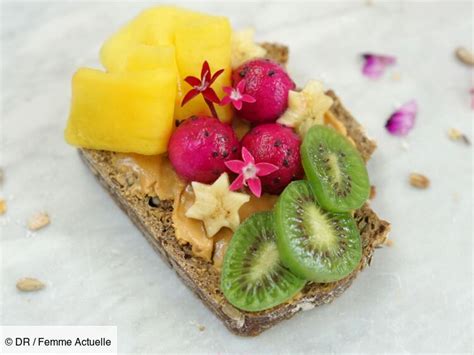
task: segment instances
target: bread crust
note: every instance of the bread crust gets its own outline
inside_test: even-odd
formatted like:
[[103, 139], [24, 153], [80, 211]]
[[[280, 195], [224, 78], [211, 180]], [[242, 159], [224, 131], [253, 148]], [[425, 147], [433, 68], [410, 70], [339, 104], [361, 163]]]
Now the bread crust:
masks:
[[[340, 281], [324, 284], [308, 283], [302, 291], [290, 301], [270, 309], [259, 312], [250, 312], [240, 311], [227, 302], [220, 290], [220, 275], [210, 262], [192, 256], [190, 246], [181, 246], [175, 236], [172, 220], [172, 201], [160, 201], [159, 205], [149, 203], [149, 197], [131, 192], [129, 187], [122, 183], [123, 179], [117, 178], [120, 174], [113, 162], [114, 152], [79, 149], [80, 156], [106, 190], [139, 229], [154, 249], [176, 272], [183, 281], [224, 324], [233, 333], [244, 336], [254, 336], [303, 310], [307, 310], [332, 301], [349, 287], [359, 272], [370, 263], [375, 248], [385, 242], [391, 225], [377, 216], [367, 204], [355, 212], [354, 216], [362, 238], [363, 256], [356, 270]], [[327, 91], [334, 101], [331, 111], [346, 127], [349, 135], [354, 141], [365, 160], [369, 159], [376, 146], [374, 142], [366, 137], [362, 128], [347, 110], [343, 106], [333, 91]], [[264, 44], [270, 58], [285, 64], [288, 57], [288, 48], [280, 45]]]

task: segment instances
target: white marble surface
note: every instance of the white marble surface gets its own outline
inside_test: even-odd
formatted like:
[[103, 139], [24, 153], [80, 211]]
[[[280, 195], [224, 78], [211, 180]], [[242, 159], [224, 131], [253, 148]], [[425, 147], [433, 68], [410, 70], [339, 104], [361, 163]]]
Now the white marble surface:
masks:
[[[7, 199], [9, 212], [0, 218], [1, 274], [1, 324], [15, 325], [118, 325], [120, 352], [209, 352], [213, 353], [318, 352], [472, 352], [472, 148], [447, 140], [447, 129], [454, 126], [473, 137], [469, 90], [473, 72], [455, 60], [452, 50], [459, 45], [471, 46], [473, 32], [472, 3], [468, 1], [384, 2], [375, 0], [372, 7], [362, 1], [342, 2], [242, 4], [191, 3], [186, 6], [230, 16], [235, 27], [256, 26], [259, 40], [280, 41], [291, 46], [290, 72], [299, 85], [309, 78], [321, 78], [341, 96], [345, 103], [380, 145], [369, 165], [371, 180], [379, 189], [372, 207], [393, 224], [393, 247], [377, 250], [371, 267], [362, 273], [353, 286], [332, 304], [299, 315], [252, 339], [233, 337], [153, 252], [139, 232], [106, 194], [78, 158], [76, 151], [64, 143], [62, 135], [68, 112], [71, 75], [78, 66], [97, 65], [99, 44], [116, 28], [148, 4], [135, 2], [35, 2], [2, 1], [2, 68], [1, 163], [6, 175], [0, 194]], [[389, 136], [382, 126], [395, 106], [414, 97], [421, 107], [415, 128], [405, 140]], [[396, 55], [400, 63], [377, 82], [362, 77], [358, 55], [366, 50]], [[33, 275], [48, 284], [45, 290], [34, 294], [21, 294], [14, 288], [17, 278]], [[46, 210], [52, 217], [51, 226], [29, 236], [24, 222], [38, 210]], [[432, 180], [432, 188], [422, 191], [411, 188], [406, 181], [411, 171], [421, 171]], [[207, 327], [201, 333], [196, 324]]]

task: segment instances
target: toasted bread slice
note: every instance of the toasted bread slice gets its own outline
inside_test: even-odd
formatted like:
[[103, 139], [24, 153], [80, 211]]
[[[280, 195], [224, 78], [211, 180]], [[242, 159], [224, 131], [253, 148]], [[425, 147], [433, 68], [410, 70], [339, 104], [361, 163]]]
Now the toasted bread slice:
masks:
[[[84, 149], [79, 149], [80, 156], [116, 202], [137, 226], [153, 247], [177, 273], [185, 283], [203, 302], [207, 307], [221, 319], [229, 330], [241, 336], [254, 336], [271, 327], [280, 321], [291, 317], [301, 310], [306, 310], [330, 302], [348, 288], [360, 270], [369, 265], [375, 248], [385, 242], [390, 228], [389, 223], [378, 218], [367, 204], [355, 212], [355, 218], [362, 238], [363, 256], [358, 268], [345, 278], [337, 282], [322, 284], [310, 283], [295, 297], [291, 301], [261, 312], [250, 312], [240, 311], [227, 302], [220, 290], [220, 274], [210, 263], [200, 258], [193, 257], [189, 246], [181, 246], [175, 237], [172, 219], [172, 201], [160, 201], [158, 206], [149, 204], [149, 198], [130, 193], [128, 186], [124, 186], [117, 177], [120, 173], [112, 162], [115, 153]], [[334, 92], [328, 90], [328, 94], [335, 100], [330, 112], [346, 127], [349, 136], [354, 142], [365, 160], [369, 159], [376, 146], [374, 142], [366, 137], [362, 128], [341, 103]], [[285, 65], [288, 57], [288, 47], [272, 44], [264, 44], [270, 58]]]

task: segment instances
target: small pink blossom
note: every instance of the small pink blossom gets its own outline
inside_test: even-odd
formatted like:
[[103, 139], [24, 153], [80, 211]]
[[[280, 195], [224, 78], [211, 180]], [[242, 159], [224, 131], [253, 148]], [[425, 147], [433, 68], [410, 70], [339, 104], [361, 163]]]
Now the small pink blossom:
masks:
[[236, 110], [240, 110], [242, 107], [242, 103], [245, 102], [252, 103], [256, 101], [256, 99], [250, 95], [244, 93], [246, 84], [245, 80], [241, 80], [235, 88], [231, 87], [223, 87], [224, 92], [227, 94], [221, 101], [220, 105], [224, 106], [232, 102], [232, 103]]
[[418, 108], [417, 104], [415, 100], [411, 100], [403, 105], [394, 112], [387, 121], [385, 126], [391, 135], [403, 136], [405, 135], [413, 128], [415, 119], [417, 114]]
[[387, 66], [394, 65], [396, 62], [396, 57], [391, 56], [372, 54], [367, 53], [362, 55], [364, 59], [364, 64], [362, 69], [362, 73], [366, 76], [370, 78], [375, 79], [379, 78], [384, 72]]
[[237, 160], [226, 161], [225, 164], [232, 172], [239, 174], [238, 176], [229, 187], [231, 191], [238, 190], [244, 186], [248, 186], [251, 192], [257, 197], [261, 197], [262, 189], [261, 182], [258, 176], [266, 176], [278, 170], [278, 166], [273, 164], [264, 162], [256, 163], [254, 158], [248, 150], [244, 146], [242, 149], [242, 155], [243, 161]]

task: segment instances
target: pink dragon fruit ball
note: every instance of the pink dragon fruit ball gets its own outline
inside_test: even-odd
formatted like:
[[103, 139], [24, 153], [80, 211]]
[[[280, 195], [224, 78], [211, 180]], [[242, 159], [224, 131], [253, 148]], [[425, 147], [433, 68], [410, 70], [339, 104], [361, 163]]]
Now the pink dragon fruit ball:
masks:
[[244, 93], [252, 96], [256, 101], [252, 103], [244, 102], [242, 108], [237, 115], [253, 123], [260, 123], [273, 122], [282, 115], [287, 108], [288, 104], [288, 91], [295, 89], [295, 84], [283, 68], [279, 65], [267, 59], [255, 59], [246, 62], [233, 71], [233, 78], [234, 88], [240, 81], [245, 80], [245, 88]]
[[291, 128], [275, 123], [258, 125], [247, 133], [242, 139], [241, 143], [243, 147], [247, 148], [254, 158], [256, 163], [265, 162], [273, 164], [279, 167], [278, 170], [266, 176], [260, 177], [263, 191], [273, 194], [280, 194], [284, 189], [292, 180], [303, 178], [303, 171], [300, 156], [300, 148], [301, 142], [300, 138]]
[[195, 181], [203, 183], [212, 183], [224, 172], [229, 171], [223, 162], [228, 160], [238, 159], [240, 156], [240, 147], [238, 139], [235, 133], [230, 125], [223, 123], [217, 119], [205, 116], [193, 116], [180, 124], [171, 136], [168, 146], [168, 154], [171, 163], [178, 175], [188, 181]]

